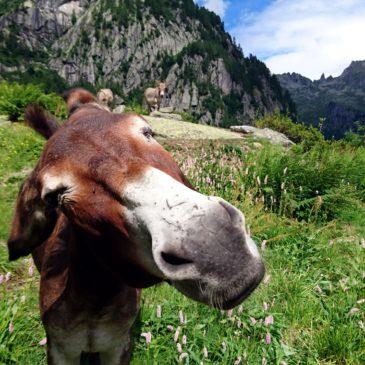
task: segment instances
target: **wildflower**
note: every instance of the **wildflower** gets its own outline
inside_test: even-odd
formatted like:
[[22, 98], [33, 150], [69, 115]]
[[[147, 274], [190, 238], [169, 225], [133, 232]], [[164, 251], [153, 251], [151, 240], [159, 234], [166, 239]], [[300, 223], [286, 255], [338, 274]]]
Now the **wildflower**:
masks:
[[161, 307], [159, 304], [156, 309], [156, 316], [157, 318], [161, 318]]
[[263, 240], [261, 245], [261, 249], [263, 252], [266, 248], [266, 245], [267, 241], [265, 240]]
[[243, 307], [244, 306], [240, 305], [237, 311], [239, 315], [240, 314], [243, 312]]
[[285, 184], [285, 182], [282, 182], [281, 186], [281, 190], [284, 190]]
[[180, 329], [182, 328], [178, 327], [177, 328], [174, 335], [174, 342], [177, 342], [180, 334]]
[[181, 353], [182, 353], [182, 347], [180, 343], [178, 343], [176, 344], [178, 352]]
[[11, 273], [9, 272], [7, 272], [5, 276], [5, 282], [8, 282], [9, 281], [11, 277]]
[[267, 174], [264, 179], [264, 185], [267, 185], [268, 181], [268, 177], [269, 178]]
[[348, 314], [351, 315], [353, 315], [359, 312], [360, 310], [361, 309], [355, 307], [351, 309]]
[[282, 361], [281, 360], [280, 365], [286, 365], [288, 364], [284, 361]]
[[168, 331], [171, 332], [174, 330], [173, 326], [172, 325], [168, 325], [167, 328]]
[[146, 332], [148, 333], [143, 333], [142, 332], [141, 337], [144, 337], [146, 339], [146, 343], [147, 345], [151, 343], [152, 337], [152, 336], [151, 332]]
[[182, 337], [182, 344], [185, 345], [187, 344], [187, 337], [188, 336], [184, 335]]
[[268, 345], [271, 344], [271, 337], [270, 333], [266, 333], [265, 339], [265, 343]]
[[289, 167], [285, 167], [283, 171], [283, 174], [286, 175], [288, 168]]
[[316, 291], [320, 294], [324, 293], [323, 292], [319, 285], [318, 284], [315, 288]]
[[241, 320], [238, 320], [237, 323], [237, 327], [240, 328], [242, 324]]
[[241, 364], [241, 360], [242, 360], [241, 356], [238, 356], [235, 362], [234, 361], [234, 365], [238, 365]]
[[265, 357], [263, 357], [262, 360], [262, 365], [267, 365], [267, 361]]
[[45, 346], [47, 343], [47, 338], [43, 338], [39, 343], [40, 346]]
[[359, 327], [363, 330], [365, 330], [365, 326], [363, 322], [361, 321], [358, 322]]
[[31, 278], [34, 274], [34, 266], [32, 265], [30, 265], [28, 269], [28, 273]]
[[272, 315], [270, 315], [266, 317], [264, 322], [265, 326], [268, 326], [273, 324], [274, 323], [274, 319]]
[[357, 304], [361, 304], [365, 303], [365, 298], [361, 299], [360, 298], [357, 302]]
[[203, 350], [203, 356], [206, 358], [208, 358], [208, 351], [206, 347], [204, 345]]
[[227, 346], [225, 342], [223, 340], [222, 345], [223, 351], [224, 353], [227, 349]]
[[256, 178], [258, 186], [261, 186], [261, 181], [259, 176], [256, 177], [258, 178]]
[[14, 329], [14, 327], [13, 322], [10, 322], [9, 325], [8, 329], [9, 333], [13, 333]]
[[179, 362], [182, 362], [186, 357], [187, 359], [188, 355], [185, 351], [184, 353], [181, 353], [179, 357]]
[[303, 190], [302, 186], [300, 186], [299, 189], [300, 192], [304, 191]]
[[334, 240], [330, 240], [329, 242], [329, 246], [333, 246], [334, 242]]
[[249, 317], [252, 324], [253, 325], [255, 325], [257, 322], [255, 318], [253, 317]]
[[263, 310], [266, 311], [269, 309], [269, 305], [265, 302], [263, 304]]
[[179, 316], [180, 324], [184, 324], [186, 323], [186, 319], [184, 318], [184, 314], [182, 310], [179, 311]]
[[26, 300], [26, 296], [24, 295], [22, 295], [20, 299], [21, 303], [24, 303]]
[[245, 172], [246, 177], [249, 173], [249, 168], [247, 167], [245, 171]]
[[233, 310], [231, 309], [227, 311], [227, 315], [230, 319], [231, 318], [233, 314]]
[[4, 282], [5, 278], [4, 275], [1, 274], [0, 277], [0, 285]]
[[263, 278], [263, 282], [265, 285], [268, 284], [271, 278], [271, 275], [265, 275], [264, 280]]

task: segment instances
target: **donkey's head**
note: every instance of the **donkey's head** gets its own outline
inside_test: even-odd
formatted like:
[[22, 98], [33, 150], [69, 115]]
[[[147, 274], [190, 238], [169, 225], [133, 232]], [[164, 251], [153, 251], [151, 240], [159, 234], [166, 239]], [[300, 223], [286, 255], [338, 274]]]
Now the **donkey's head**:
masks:
[[158, 93], [161, 98], [163, 98], [167, 90], [167, 86], [166, 82], [157, 81], [156, 84], [156, 88], [158, 89]]
[[[91, 94], [89, 103], [81, 104], [77, 97], [79, 90], [67, 94], [78, 106], [68, 105], [74, 111], [65, 125], [57, 130], [49, 140], [37, 166], [20, 193], [12, 231], [8, 246], [11, 259], [27, 254], [49, 237], [58, 218], [62, 215], [72, 228], [76, 244], [80, 242], [95, 254], [102, 264], [121, 276], [130, 285], [144, 287], [163, 280], [168, 281], [181, 292], [195, 300], [225, 308], [234, 307], [250, 294], [258, 285], [264, 275], [264, 267], [255, 244], [245, 229], [244, 215], [229, 203], [217, 197], [202, 195], [193, 189], [169, 154], [155, 140], [150, 126], [142, 117], [133, 114], [125, 115], [112, 114], [98, 107]], [[47, 126], [49, 118], [41, 109], [29, 107], [26, 116], [29, 122], [45, 135], [53, 133]]]

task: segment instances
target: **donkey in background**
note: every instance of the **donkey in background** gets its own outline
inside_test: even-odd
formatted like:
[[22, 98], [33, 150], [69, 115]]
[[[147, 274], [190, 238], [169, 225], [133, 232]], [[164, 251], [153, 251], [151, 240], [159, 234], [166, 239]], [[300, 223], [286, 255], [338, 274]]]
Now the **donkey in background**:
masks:
[[40, 275], [40, 310], [48, 341], [47, 356], [49, 365], [78, 365], [86, 352], [92, 365], [129, 365], [131, 350], [130, 331], [139, 310], [140, 289], [165, 281], [190, 298], [209, 305], [225, 309], [232, 308], [242, 302], [259, 284], [264, 274], [264, 267], [255, 244], [246, 230], [244, 216], [240, 211], [221, 198], [203, 195], [194, 190], [170, 155], [153, 137], [153, 130], [141, 116], [133, 114], [120, 115], [111, 113], [97, 103], [96, 97], [83, 89], [75, 89], [65, 94], [70, 115], [64, 126], [58, 126], [53, 117], [38, 106], [28, 106], [25, 115], [27, 122], [36, 130], [48, 139], [38, 163], [20, 189], [8, 244], [9, 258], [13, 260], [31, 253]]
[[149, 110], [149, 112], [157, 111], [160, 109], [161, 103], [167, 89], [167, 84], [164, 82], [157, 81], [156, 83], [156, 87], [154, 88], [147, 88], [144, 93], [144, 98], [146, 103]]

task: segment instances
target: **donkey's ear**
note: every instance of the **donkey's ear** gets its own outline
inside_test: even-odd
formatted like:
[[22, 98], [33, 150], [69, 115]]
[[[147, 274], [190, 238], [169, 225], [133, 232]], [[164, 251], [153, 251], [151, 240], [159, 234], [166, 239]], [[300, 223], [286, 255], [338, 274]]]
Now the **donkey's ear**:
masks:
[[67, 104], [69, 114], [71, 114], [77, 109], [81, 106], [91, 103], [97, 103], [97, 98], [90, 92], [84, 89], [80, 88], [74, 88], [63, 93], [63, 97]]
[[9, 261], [15, 260], [32, 252], [37, 247], [41, 245], [51, 234], [55, 225], [57, 217], [57, 213], [55, 209], [47, 205], [41, 198], [38, 186], [35, 179], [32, 174], [21, 187], [18, 197], [10, 235], [8, 242]]

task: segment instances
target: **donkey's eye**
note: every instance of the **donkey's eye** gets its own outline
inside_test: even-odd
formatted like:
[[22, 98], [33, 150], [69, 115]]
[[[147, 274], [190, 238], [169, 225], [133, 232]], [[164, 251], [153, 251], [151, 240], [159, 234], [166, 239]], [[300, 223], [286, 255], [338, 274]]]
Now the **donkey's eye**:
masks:
[[65, 193], [68, 189], [66, 187], [62, 187], [62, 188], [50, 191], [43, 198], [47, 205], [48, 205], [55, 208], [62, 205], [63, 197]]
[[145, 127], [144, 129], [143, 127], [142, 133], [145, 137], [149, 139], [153, 137], [154, 135], [154, 134], [151, 128], [147, 127]]

